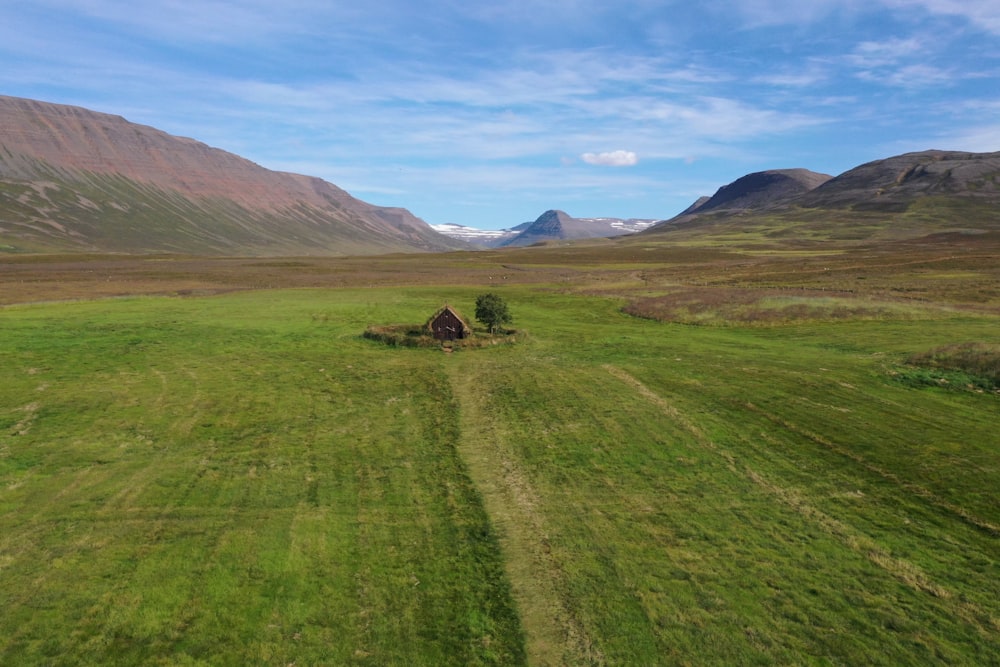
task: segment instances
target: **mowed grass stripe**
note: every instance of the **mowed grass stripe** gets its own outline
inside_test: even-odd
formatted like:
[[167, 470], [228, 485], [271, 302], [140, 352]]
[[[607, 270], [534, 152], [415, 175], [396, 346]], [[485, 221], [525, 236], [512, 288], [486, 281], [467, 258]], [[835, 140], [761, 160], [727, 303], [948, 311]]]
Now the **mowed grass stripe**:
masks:
[[463, 354], [460, 359], [448, 360], [447, 366], [458, 402], [461, 436], [458, 448], [483, 499], [491, 521], [496, 528], [503, 548], [505, 568], [525, 631], [527, 657], [531, 665], [603, 664], [603, 658], [576, 617], [574, 610], [567, 605], [565, 574], [552, 554], [547, 535], [549, 529], [536, 490], [512, 450], [507, 424], [497, 418], [497, 405], [491, 405], [490, 389], [493, 379], [489, 369], [490, 362]]

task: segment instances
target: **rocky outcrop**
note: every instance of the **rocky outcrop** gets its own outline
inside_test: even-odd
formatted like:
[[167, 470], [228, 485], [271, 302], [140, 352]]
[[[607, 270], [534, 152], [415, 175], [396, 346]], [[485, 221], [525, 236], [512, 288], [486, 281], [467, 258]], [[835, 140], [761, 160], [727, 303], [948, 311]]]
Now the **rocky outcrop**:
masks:
[[802, 207], [815, 208], [848, 208], [858, 210], [902, 211], [919, 198], [930, 196], [947, 196], [1000, 201], [1000, 152], [984, 153], [930, 150], [904, 154], [863, 164], [838, 176], [800, 198], [796, 203]]

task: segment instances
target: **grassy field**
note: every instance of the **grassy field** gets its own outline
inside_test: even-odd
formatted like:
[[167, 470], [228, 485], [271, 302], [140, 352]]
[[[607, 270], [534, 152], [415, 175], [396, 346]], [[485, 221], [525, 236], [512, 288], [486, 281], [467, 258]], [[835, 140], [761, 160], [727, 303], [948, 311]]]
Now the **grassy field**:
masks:
[[[0, 320], [0, 664], [372, 664], [885, 664], [1000, 664], [1000, 395], [970, 367], [940, 351], [966, 341], [989, 354], [1000, 341], [994, 249], [959, 251], [960, 239], [946, 249], [914, 244], [894, 255], [789, 250], [768, 254], [621, 244], [443, 256], [444, 272], [420, 257], [347, 260], [13, 259], [0, 268], [5, 303]], [[459, 351], [386, 347], [360, 337], [367, 325], [422, 322], [445, 301], [468, 313], [485, 286], [504, 295], [523, 334], [516, 343]]]

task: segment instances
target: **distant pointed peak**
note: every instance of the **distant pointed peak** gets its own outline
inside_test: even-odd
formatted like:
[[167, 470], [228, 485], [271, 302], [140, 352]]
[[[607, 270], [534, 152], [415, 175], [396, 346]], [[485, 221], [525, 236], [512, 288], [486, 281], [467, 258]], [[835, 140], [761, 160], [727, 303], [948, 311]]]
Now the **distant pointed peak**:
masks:
[[564, 211], [556, 209], [549, 209], [536, 218], [536, 222], [537, 222], [555, 219], [560, 220], [571, 220], [574, 218]]

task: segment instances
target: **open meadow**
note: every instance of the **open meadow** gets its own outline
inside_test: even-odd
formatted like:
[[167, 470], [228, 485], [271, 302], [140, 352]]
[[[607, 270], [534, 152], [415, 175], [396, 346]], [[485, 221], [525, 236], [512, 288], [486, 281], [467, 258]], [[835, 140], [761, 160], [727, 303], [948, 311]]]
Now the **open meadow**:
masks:
[[[369, 258], [209, 259], [165, 257], [2, 257], [0, 263], [0, 665], [327, 665], [625, 664], [754, 665], [989, 665], [1000, 660], [1000, 238], [957, 234], [869, 247], [747, 245], [741, 250], [637, 240], [485, 252]], [[511, 305], [518, 341], [452, 352], [387, 346], [360, 337], [369, 324], [420, 323], [446, 302], [471, 318], [476, 295], [494, 290]]]

